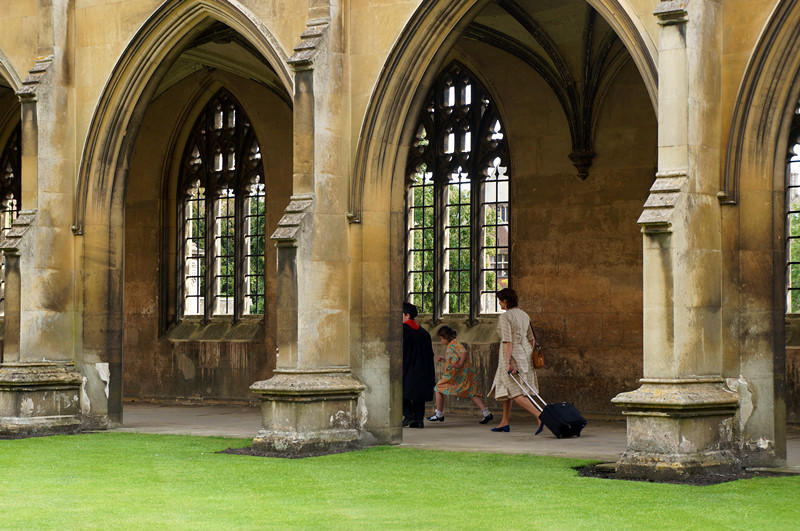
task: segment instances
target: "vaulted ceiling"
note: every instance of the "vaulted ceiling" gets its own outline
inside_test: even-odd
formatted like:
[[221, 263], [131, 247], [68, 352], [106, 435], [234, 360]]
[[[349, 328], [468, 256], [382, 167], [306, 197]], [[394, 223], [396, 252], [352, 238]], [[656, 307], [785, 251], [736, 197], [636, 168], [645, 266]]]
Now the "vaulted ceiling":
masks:
[[555, 93], [569, 123], [572, 145], [570, 156], [580, 178], [586, 179], [595, 154], [593, 148], [593, 135], [599, 108], [610, 85], [624, 64], [631, 59], [623, 44], [611, 28], [585, 0], [498, 0], [486, 7], [465, 31], [464, 38], [482, 41], [517, 57], [539, 73]]
[[250, 79], [272, 90], [291, 106], [291, 100], [274, 70], [249, 42], [234, 31], [221, 23], [215, 23], [194, 40], [172, 65], [156, 91], [156, 97], [175, 84], [197, 71], [215, 69], [227, 71], [246, 79]]

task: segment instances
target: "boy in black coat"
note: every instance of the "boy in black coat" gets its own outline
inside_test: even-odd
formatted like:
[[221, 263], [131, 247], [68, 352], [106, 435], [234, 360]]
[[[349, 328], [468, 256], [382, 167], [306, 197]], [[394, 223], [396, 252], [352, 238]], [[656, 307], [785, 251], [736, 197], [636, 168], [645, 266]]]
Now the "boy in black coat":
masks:
[[414, 320], [417, 315], [417, 307], [404, 301], [403, 306], [403, 414], [404, 412], [403, 426], [414, 428], [424, 428], [423, 421], [425, 410], [425, 402], [433, 400], [433, 390], [435, 383], [435, 372], [431, 336]]

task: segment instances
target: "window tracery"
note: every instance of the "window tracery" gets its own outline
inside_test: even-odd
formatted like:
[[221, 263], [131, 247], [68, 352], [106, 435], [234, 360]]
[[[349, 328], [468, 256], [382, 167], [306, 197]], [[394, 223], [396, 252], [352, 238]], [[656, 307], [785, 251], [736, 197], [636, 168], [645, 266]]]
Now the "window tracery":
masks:
[[508, 285], [510, 266], [509, 240], [510, 166], [506, 135], [497, 108], [486, 90], [464, 66], [454, 63], [439, 75], [420, 114], [408, 161], [406, 288], [408, 300], [418, 306], [421, 312], [440, 316], [444, 314], [467, 314], [472, 320], [480, 314], [499, 312], [494, 293]]
[[266, 211], [266, 191], [260, 147], [247, 117], [231, 94], [222, 89], [208, 103], [197, 120], [186, 146], [179, 186], [181, 229], [180, 248], [182, 279], [180, 292], [182, 316], [227, 316], [237, 319], [244, 315], [263, 315], [265, 300], [264, 263]]

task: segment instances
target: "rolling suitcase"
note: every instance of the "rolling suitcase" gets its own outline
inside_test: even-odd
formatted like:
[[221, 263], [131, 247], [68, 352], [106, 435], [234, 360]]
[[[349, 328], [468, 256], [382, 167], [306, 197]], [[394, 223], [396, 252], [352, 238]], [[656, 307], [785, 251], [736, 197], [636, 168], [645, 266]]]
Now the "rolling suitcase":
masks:
[[[511, 373], [508, 374], [520, 388], [527, 397], [541, 413], [540, 417], [542, 424], [534, 435], [541, 433], [542, 426], [547, 426], [550, 430], [557, 438], [572, 437], [580, 437], [581, 431], [586, 426], [586, 421], [572, 403], [564, 402], [547, 404], [537, 392], [522, 378], [518, 379]], [[532, 394], [540, 401], [534, 400]]]

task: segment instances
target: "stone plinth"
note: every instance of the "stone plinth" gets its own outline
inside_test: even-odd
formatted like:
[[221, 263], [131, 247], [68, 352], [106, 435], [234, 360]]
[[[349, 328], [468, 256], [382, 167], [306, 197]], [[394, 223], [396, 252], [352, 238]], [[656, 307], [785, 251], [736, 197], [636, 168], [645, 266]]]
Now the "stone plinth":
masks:
[[618, 395], [611, 401], [622, 409], [627, 418], [627, 447], [617, 463], [617, 476], [640, 479], [671, 480], [706, 474], [730, 474], [738, 472], [741, 466], [735, 447], [735, 424], [734, 417], [738, 403], [738, 395], [726, 388], [721, 378], [702, 379], [642, 379], [640, 389]]
[[277, 369], [269, 380], [254, 383], [249, 389], [260, 396], [263, 428], [253, 440], [253, 448], [258, 451], [293, 456], [312, 455], [352, 449], [359, 446], [364, 420], [358, 406], [358, 399], [365, 387], [351, 376], [349, 369], [325, 369], [315, 370]]
[[43, 362], [17, 362], [0, 364], [0, 437], [19, 437], [79, 432], [81, 424], [80, 393], [82, 377], [71, 362]]

